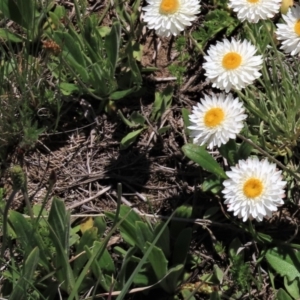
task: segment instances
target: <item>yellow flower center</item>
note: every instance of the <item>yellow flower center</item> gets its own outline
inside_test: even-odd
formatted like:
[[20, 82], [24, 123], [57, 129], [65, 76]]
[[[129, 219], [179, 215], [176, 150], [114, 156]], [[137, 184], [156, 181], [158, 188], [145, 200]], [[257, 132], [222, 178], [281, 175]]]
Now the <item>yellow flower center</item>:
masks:
[[260, 0], [248, 0], [246, 1], [252, 4], [258, 3]]
[[225, 115], [223, 110], [222, 109], [217, 107], [218, 108], [213, 108], [207, 111], [204, 117], [204, 122], [207, 127], [215, 127], [219, 125], [224, 119]]
[[261, 194], [263, 190], [263, 184], [261, 180], [256, 178], [250, 178], [244, 183], [243, 190], [245, 196], [249, 198], [255, 198], [261, 195]]
[[222, 64], [225, 69], [230, 70], [238, 68], [241, 65], [242, 59], [241, 55], [235, 52], [229, 52], [223, 57]]
[[179, 7], [179, 0], [162, 0], [159, 8], [159, 12], [166, 15], [168, 14], [172, 14], [176, 13]]
[[300, 36], [300, 20], [297, 20], [296, 24], [295, 22], [294, 30], [296, 33], [296, 34]]

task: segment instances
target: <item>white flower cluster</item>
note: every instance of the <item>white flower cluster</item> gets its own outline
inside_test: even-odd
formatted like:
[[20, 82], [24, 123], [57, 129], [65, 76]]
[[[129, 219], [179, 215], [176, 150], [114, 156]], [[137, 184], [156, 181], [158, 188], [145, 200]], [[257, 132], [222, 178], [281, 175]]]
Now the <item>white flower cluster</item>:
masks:
[[[259, 161], [257, 157], [239, 161], [237, 166], [231, 168], [230, 172], [226, 172], [228, 179], [223, 182], [224, 187], [223, 194], [229, 211], [243, 220], [252, 219], [262, 221], [264, 217], [271, 217], [273, 212], [277, 210], [277, 206], [283, 205], [284, 189], [286, 182], [281, 180], [281, 171], [276, 171], [276, 165], [270, 163], [266, 160]], [[263, 65], [263, 55], [256, 55], [257, 51], [256, 47], [246, 40], [242, 41], [232, 38], [230, 42], [226, 39], [211, 46], [204, 57], [203, 69], [207, 78], [212, 84], [212, 86], [228, 93], [233, 89], [240, 90], [250, 85], [261, 76], [260, 71]], [[189, 130], [194, 144], [205, 145], [210, 149], [226, 144], [230, 139], [235, 139], [238, 133], [242, 130], [244, 121], [247, 117], [243, 104], [238, 98], [234, 98], [232, 94], [222, 93], [218, 95], [205, 95], [201, 102], [192, 108], [192, 112], [189, 117], [190, 123]], [[147, 0], [148, 4], [144, 9], [144, 20], [149, 28], [154, 30], [159, 36], [166, 37], [179, 34], [196, 19], [196, 15], [200, 13], [200, 0]], [[280, 11], [281, 0], [229, 0], [229, 7], [236, 13], [239, 20], [253, 23], [273, 17]], [[290, 9], [287, 15], [283, 17], [285, 24], [277, 24], [277, 38], [282, 41], [281, 49], [294, 55], [300, 52], [300, 6]]]

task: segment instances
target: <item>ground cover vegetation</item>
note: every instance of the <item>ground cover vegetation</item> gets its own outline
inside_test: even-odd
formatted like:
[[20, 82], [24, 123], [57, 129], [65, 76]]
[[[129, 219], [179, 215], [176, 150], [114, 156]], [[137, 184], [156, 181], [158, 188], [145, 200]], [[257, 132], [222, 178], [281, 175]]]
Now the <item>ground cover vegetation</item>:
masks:
[[300, 298], [299, 175], [300, 47], [300, 9], [297, 3], [277, 0], [204, 0], [100, 0], [0, 0], [0, 159], [1, 163], [0, 218], [1, 229], [0, 284], [0, 299], [113, 299], [272, 299], [287, 300]]

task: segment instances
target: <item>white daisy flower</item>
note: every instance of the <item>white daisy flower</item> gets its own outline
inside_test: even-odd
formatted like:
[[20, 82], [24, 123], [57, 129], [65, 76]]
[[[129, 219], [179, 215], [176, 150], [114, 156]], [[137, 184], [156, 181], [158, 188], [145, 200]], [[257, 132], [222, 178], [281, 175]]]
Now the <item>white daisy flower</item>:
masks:
[[234, 216], [242, 218], [244, 222], [248, 219], [255, 219], [258, 221], [262, 221], [264, 217], [271, 217], [273, 211], [277, 211], [277, 206], [284, 204], [282, 199], [285, 195], [284, 189], [286, 185], [286, 181], [282, 181], [281, 171], [276, 171], [276, 165], [268, 162], [266, 159], [261, 161], [256, 157], [238, 161], [237, 167], [231, 167], [231, 171], [225, 172], [229, 178], [222, 183], [226, 187], [222, 192], [224, 195], [225, 201], [224, 203], [228, 205], [228, 211], [233, 211]]
[[281, 4], [281, 0], [230, 0], [228, 6], [234, 10], [237, 14], [238, 19], [242, 21], [242, 22], [246, 20], [252, 23], [257, 23], [260, 19], [264, 20], [273, 17], [277, 12], [278, 14]]
[[206, 72], [205, 74], [213, 84], [212, 86], [229, 92], [233, 88], [240, 90], [248, 85], [253, 83], [253, 81], [262, 75], [259, 71], [262, 67], [263, 60], [261, 55], [254, 55], [257, 50], [250, 42], [246, 41], [241, 42], [234, 39], [231, 42], [226, 39], [222, 42], [217, 42], [217, 45], [211, 46], [208, 50], [208, 55], [203, 58], [207, 61], [202, 65]]
[[145, 12], [143, 19], [147, 24], [148, 29], [155, 29], [156, 33], [160, 36], [165, 37], [172, 35], [176, 36], [179, 32], [183, 31], [186, 26], [190, 26], [192, 21], [196, 20], [196, 15], [200, 13], [200, 0], [147, 0], [149, 5], [143, 8]]
[[294, 55], [300, 52], [300, 6], [296, 5], [297, 6], [290, 8], [287, 14], [288, 15], [282, 15], [283, 20], [284, 18], [285, 24], [277, 24], [277, 32], [276, 30], [277, 38], [278, 40], [282, 40], [282, 45], [280, 49], [282, 49], [287, 53], [291, 53], [289, 54]]
[[248, 116], [244, 114], [245, 109], [237, 97], [235, 100], [231, 94], [226, 95], [221, 93], [219, 96], [213, 95], [212, 96], [204, 95], [205, 99], [201, 99], [201, 104], [199, 103], [193, 107], [192, 114], [190, 114], [189, 118], [192, 125], [188, 127], [191, 131], [190, 135], [193, 137], [193, 143], [201, 146], [207, 144], [208, 149], [212, 149], [215, 145], [219, 147], [223, 144], [225, 144], [231, 139], [235, 139], [237, 134], [240, 132], [243, 127], [243, 121]]

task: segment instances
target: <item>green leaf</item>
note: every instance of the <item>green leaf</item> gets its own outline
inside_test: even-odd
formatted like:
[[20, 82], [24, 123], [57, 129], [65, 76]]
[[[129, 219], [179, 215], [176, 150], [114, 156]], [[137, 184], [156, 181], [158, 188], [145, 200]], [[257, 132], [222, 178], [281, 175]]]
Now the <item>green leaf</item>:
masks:
[[169, 85], [161, 92], [156, 92], [155, 95], [155, 99], [152, 110], [151, 117], [152, 120], [157, 120], [162, 117], [163, 113], [171, 106], [171, 102], [173, 95], [173, 87], [170, 85]]
[[276, 298], [274, 299], [279, 300], [294, 300], [281, 288], [280, 288], [277, 293], [276, 296]]
[[113, 72], [114, 72], [116, 67], [118, 58], [120, 45], [121, 31], [121, 25], [119, 21], [117, 21], [113, 23], [110, 33], [105, 37], [105, 47], [107, 56], [111, 64]]
[[61, 284], [62, 289], [63, 289], [70, 293], [74, 287], [75, 282], [72, 270], [69, 263], [69, 255], [70, 247], [69, 249], [70, 227], [70, 213], [66, 211], [65, 207], [64, 202], [56, 197], [54, 197], [49, 214], [48, 221], [50, 231], [49, 235], [56, 249], [56, 266], [57, 270], [56, 275]]
[[135, 127], [135, 124], [127, 119], [123, 114], [121, 110], [118, 110], [118, 114], [123, 122], [129, 127], [131, 128]]
[[111, 100], [118, 100], [122, 99], [127, 96], [131, 94], [136, 91], [136, 87], [132, 87], [132, 88], [121, 91], [116, 91], [110, 94], [110, 96], [109, 96]]
[[0, 39], [2, 39], [6, 41], [14, 42], [15, 43], [19, 43], [23, 41], [22, 37], [14, 33], [13, 33], [6, 29], [1, 28], [0, 31]]
[[213, 175], [205, 180], [204, 181], [202, 185], [202, 190], [203, 192], [207, 192], [209, 191], [213, 193], [214, 194], [218, 194], [223, 187], [222, 183], [220, 179], [221, 178], [217, 178]]
[[186, 260], [188, 252], [189, 252], [189, 248], [192, 236], [192, 229], [190, 228], [186, 228], [180, 232], [175, 242], [172, 259], [172, 265], [174, 266], [181, 265], [179, 264], [185, 265]]
[[131, 121], [135, 123], [136, 127], [137, 125], [141, 125], [143, 126], [145, 122], [145, 120], [144, 116], [139, 113], [135, 111], [131, 114], [132, 115], [130, 117]]
[[218, 207], [212, 207], [208, 209], [207, 209], [203, 215], [203, 219], [211, 219], [212, 217], [213, 216], [219, 212], [220, 210], [220, 208]]
[[139, 135], [145, 128], [142, 128], [135, 131], [131, 132], [124, 137], [121, 141], [121, 145], [120, 146], [121, 150], [127, 149], [130, 145], [134, 143]]
[[59, 84], [60, 90], [61, 91], [63, 95], [68, 96], [74, 93], [79, 91], [78, 85], [65, 82], [62, 82]]
[[17, 300], [24, 299], [24, 296], [27, 295], [27, 286], [32, 283], [33, 276], [37, 266], [39, 262], [39, 250], [36, 246], [31, 252], [27, 258], [23, 267], [23, 273], [21, 277], [20, 277], [9, 298], [9, 300]]
[[275, 248], [270, 249], [267, 251], [265, 256], [267, 261], [276, 272], [281, 276], [286, 276], [289, 281], [292, 281], [300, 277], [300, 266], [299, 259], [300, 257], [299, 252], [294, 252], [291, 248], [283, 247], [279, 248], [275, 247]]
[[[167, 273], [167, 270], [168, 262], [162, 250], [159, 248], [155, 246], [154, 246], [148, 257], [148, 259], [158, 280], [162, 279]], [[146, 246], [147, 250], [151, 245], [148, 241], [145, 246]]]
[[205, 146], [200, 146], [193, 144], [187, 144], [182, 147], [182, 149], [185, 155], [193, 161], [195, 162], [203, 168], [219, 177], [226, 179], [227, 177], [225, 173], [218, 163], [214, 160], [212, 156], [205, 150]]
[[[50, 211], [48, 220], [49, 224], [53, 230], [59, 241], [53, 241], [56, 246], [57, 250], [62, 246], [65, 253], [67, 254], [69, 251], [69, 243], [70, 221], [70, 214], [66, 211], [65, 206], [63, 201], [56, 197], [53, 200]], [[59, 245], [56, 244], [59, 242]]]
[[290, 282], [288, 280], [286, 276], [284, 278], [284, 286], [290, 295], [295, 299], [300, 299], [300, 278], [296, 278], [296, 279]]
[[[137, 250], [137, 247], [130, 247], [127, 252], [126, 251], [123, 260], [122, 265], [118, 272], [119, 281], [121, 284], [121, 286], [125, 285], [126, 277], [127, 266], [130, 261], [132, 261], [132, 257], [133, 257]], [[123, 249], [120, 251], [124, 251], [124, 249]]]
[[[174, 217], [178, 218], [187, 219], [191, 218], [193, 213], [193, 207], [189, 205], [185, 204], [178, 207], [176, 209], [174, 215]], [[171, 220], [170, 229], [170, 234], [172, 238], [177, 238], [179, 233], [186, 228], [187, 224], [188, 223], [176, 220]]]
[[226, 158], [230, 165], [236, 165], [237, 161], [238, 161], [237, 156], [237, 146], [235, 140], [231, 139], [224, 145], [223, 143], [219, 148], [219, 152], [220, 152], [222, 156]]
[[[137, 245], [142, 249], [144, 245], [139, 243], [140, 242], [137, 238], [137, 235], [135, 225], [136, 222], [141, 221], [141, 219], [131, 208], [124, 205], [121, 205], [118, 220], [122, 220], [122, 222], [120, 225], [120, 231], [121, 235], [126, 242], [133, 246]], [[111, 212], [105, 212], [105, 214], [110, 220], [114, 221], [115, 217], [115, 214]]]
[[[164, 231], [162, 232], [159, 240], [157, 241], [156, 246], [163, 250], [164, 253], [167, 259], [170, 255], [170, 236], [169, 227], [166, 227]], [[159, 222], [155, 224], [155, 226], [153, 236], [153, 238], [156, 237], [161, 230], [164, 225], [164, 222]]]
[[[22, 16], [23, 22], [22, 26], [24, 26], [27, 30], [32, 31], [34, 27], [35, 23], [35, 19], [34, 21], [36, 11], [35, 8], [35, 1], [31, 0], [23, 1], [25, 0], [15, 0], [16, 3]], [[12, 2], [14, 1], [9, 1]]]
[[16, 2], [11, 0], [1, 0], [0, 3], [0, 10], [5, 16], [7, 18], [13, 21], [22, 26], [24, 26], [24, 21], [22, 17], [22, 15], [18, 6]]
[[253, 149], [253, 146], [252, 146], [248, 143], [244, 141], [240, 146], [238, 150], [238, 151], [237, 155], [239, 160], [242, 159], [247, 159], [250, 155]]
[[[169, 222], [173, 216], [174, 215], [173, 213], [167, 221], [166, 221], [161, 229], [161, 231], [157, 234], [155, 238], [140, 261], [133, 271], [123, 287], [121, 292], [116, 299], [117, 300], [123, 300], [128, 291], [134, 279], [141, 270], [144, 265], [145, 265], [148, 258], [152, 251], [155, 246], [154, 246], [160, 238], [166, 227], [168, 226]], [[158, 250], [162, 251], [161, 249]]]
[[[96, 241], [98, 237], [97, 236], [97, 232], [98, 232], [97, 228], [93, 227], [84, 232], [79, 242], [76, 247], [76, 249], [75, 256], [76, 256], [83, 252], [85, 246], [90, 247], [93, 245], [94, 241]], [[77, 277], [80, 273], [88, 258], [86, 254], [81, 254], [83, 255], [78, 256], [76, 260], [74, 262], [73, 271], [74, 277]]]
[[66, 60], [69, 64], [70, 68], [78, 72], [78, 73], [82, 78], [84, 81], [88, 81], [88, 76], [89, 78], [86, 68], [86, 63], [82, 48], [80, 47], [78, 43], [79, 37], [77, 37], [75, 32], [75, 34], [77, 38], [77, 40], [68, 33], [66, 32], [56, 31], [53, 36], [55, 41], [60, 45], [63, 50], [63, 55]]
[[150, 230], [149, 227], [145, 221], [139, 221], [135, 222], [136, 233], [137, 235], [137, 239], [139, 239], [140, 243], [140, 245], [143, 245], [143, 247], [141, 250], [142, 252], [146, 252], [146, 250], [144, 247], [146, 242], [152, 242], [153, 238], [153, 234]]
[[171, 129], [171, 126], [165, 126], [158, 129], [158, 134], [162, 135], [163, 134], [167, 132]]
[[101, 238], [102, 237], [106, 229], [106, 222], [104, 218], [105, 217], [101, 217], [99, 216], [94, 218], [94, 228], [95, 226], [98, 230], [98, 234]]
[[186, 127], [190, 126], [189, 114], [190, 114], [189, 110], [185, 108], [182, 108], [181, 113], [182, 111], [182, 117], [184, 122], [184, 126], [186, 134], [190, 133], [189, 132], [189, 129]]
[[231, 262], [232, 262], [238, 255], [243, 263], [244, 261], [244, 251], [241, 251], [237, 254], [239, 248], [242, 247], [242, 244], [238, 237], [236, 238], [230, 243], [229, 248], [229, 254]]
[[44, 244], [37, 230], [25, 219], [23, 215], [15, 211], [10, 211], [9, 216], [9, 220], [11, 223], [19, 241], [25, 251], [24, 255], [27, 256], [32, 252], [33, 248], [38, 247], [40, 252], [40, 261], [45, 269], [49, 272], [50, 271], [50, 267], [48, 262], [47, 255], [49, 255], [49, 252], [47, 248]]
[[213, 268], [214, 275], [216, 279], [217, 279], [220, 284], [222, 284], [224, 275], [224, 272], [216, 265], [214, 265]]

